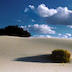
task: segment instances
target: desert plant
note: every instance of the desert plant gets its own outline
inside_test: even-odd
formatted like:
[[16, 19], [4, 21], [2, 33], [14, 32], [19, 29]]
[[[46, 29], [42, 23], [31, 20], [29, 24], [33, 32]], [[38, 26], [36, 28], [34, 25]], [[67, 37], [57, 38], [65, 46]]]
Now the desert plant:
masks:
[[52, 62], [64, 63], [70, 62], [70, 57], [71, 55], [69, 51], [61, 49], [57, 49], [53, 51], [52, 50], [51, 59], [54, 61]]

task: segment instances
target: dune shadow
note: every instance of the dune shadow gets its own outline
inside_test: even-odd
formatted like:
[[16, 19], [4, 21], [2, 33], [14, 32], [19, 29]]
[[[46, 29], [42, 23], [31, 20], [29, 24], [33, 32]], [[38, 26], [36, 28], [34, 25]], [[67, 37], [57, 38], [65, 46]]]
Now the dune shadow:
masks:
[[53, 63], [51, 59], [51, 54], [46, 54], [48, 55], [41, 55], [35, 56], [25, 57], [17, 58], [13, 61], [17, 61], [26, 62], [31, 62], [44, 63]]

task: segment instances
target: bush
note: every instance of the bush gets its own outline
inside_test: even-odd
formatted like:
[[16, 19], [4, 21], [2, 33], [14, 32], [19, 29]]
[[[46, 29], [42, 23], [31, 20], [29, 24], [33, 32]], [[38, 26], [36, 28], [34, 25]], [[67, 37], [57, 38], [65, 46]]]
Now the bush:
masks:
[[0, 29], [0, 35], [4, 35], [15, 36], [26, 37], [30, 37], [32, 35], [27, 31], [26, 31], [21, 28], [17, 26], [8, 26], [3, 29]]
[[60, 49], [59, 49], [52, 51], [51, 58], [53, 61], [54, 62], [61, 63], [65, 63], [70, 62], [70, 57], [71, 55], [69, 51]]

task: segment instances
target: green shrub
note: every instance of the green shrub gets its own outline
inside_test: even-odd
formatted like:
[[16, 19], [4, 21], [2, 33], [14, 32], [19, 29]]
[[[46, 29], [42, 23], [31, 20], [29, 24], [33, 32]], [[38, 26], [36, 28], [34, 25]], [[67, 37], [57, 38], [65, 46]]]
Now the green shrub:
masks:
[[69, 51], [61, 49], [57, 49], [57, 50], [52, 51], [51, 58], [53, 61], [53, 62], [64, 63], [70, 62], [70, 57], [71, 55]]

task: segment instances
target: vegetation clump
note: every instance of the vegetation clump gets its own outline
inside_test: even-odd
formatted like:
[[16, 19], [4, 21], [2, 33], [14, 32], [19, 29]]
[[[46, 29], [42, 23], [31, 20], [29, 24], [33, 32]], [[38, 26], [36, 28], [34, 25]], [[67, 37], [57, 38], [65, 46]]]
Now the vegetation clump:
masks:
[[53, 62], [60, 63], [65, 63], [70, 62], [70, 57], [71, 55], [69, 51], [61, 49], [57, 49], [53, 51], [52, 50], [51, 58]]
[[31, 35], [28, 31], [24, 30], [22, 30], [24, 29], [17, 26], [8, 26], [2, 29], [0, 29], [0, 35], [4, 35], [15, 36], [26, 37], [30, 37]]

